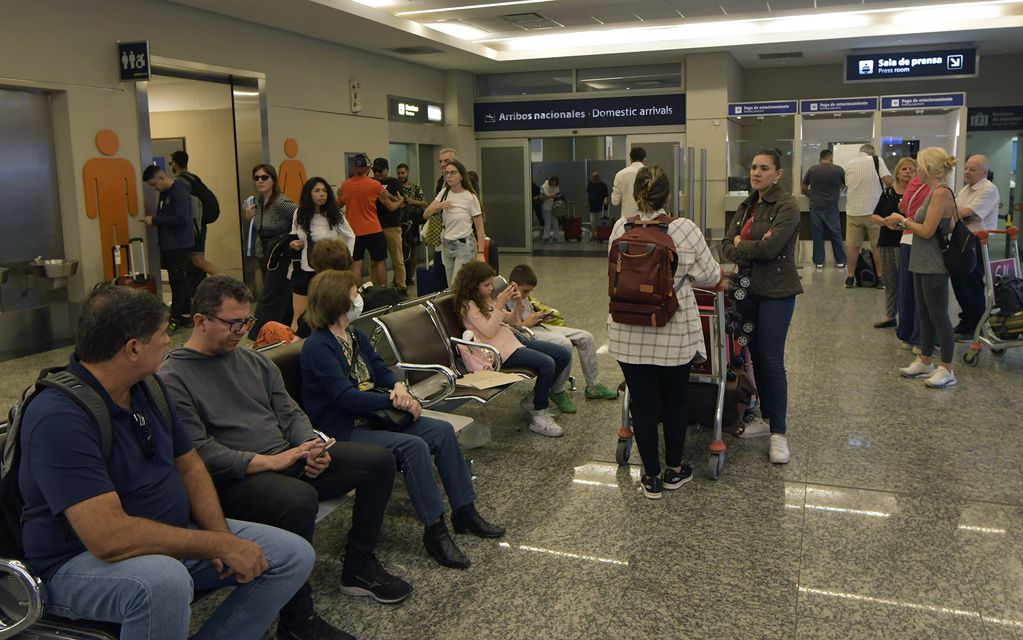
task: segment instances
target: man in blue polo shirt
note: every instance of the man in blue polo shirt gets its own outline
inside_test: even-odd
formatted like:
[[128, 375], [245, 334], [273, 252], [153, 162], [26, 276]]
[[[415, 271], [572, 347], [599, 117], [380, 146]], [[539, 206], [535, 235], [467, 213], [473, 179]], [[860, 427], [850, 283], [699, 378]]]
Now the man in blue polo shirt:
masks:
[[90, 414], [58, 390], [45, 390], [28, 406], [22, 422], [19, 483], [25, 503], [23, 534], [27, 563], [46, 583], [48, 612], [62, 616], [121, 623], [121, 639], [187, 638], [193, 590], [238, 586], [214, 612], [195, 638], [260, 638], [270, 626], [279, 609], [308, 578], [315, 558], [311, 546], [299, 536], [268, 526], [225, 519], [209, 474], [176, 415], [167, 425], [141, 383], [161, 365], [167, 343], [167, 307], [142, 289], [109, 287], [91, 293], [83, 303], [77, 324], [76, 349], [68, 369], [96, 390], [107, 404], [113, 429], [109, 459], [103, 457], [99, 427]]

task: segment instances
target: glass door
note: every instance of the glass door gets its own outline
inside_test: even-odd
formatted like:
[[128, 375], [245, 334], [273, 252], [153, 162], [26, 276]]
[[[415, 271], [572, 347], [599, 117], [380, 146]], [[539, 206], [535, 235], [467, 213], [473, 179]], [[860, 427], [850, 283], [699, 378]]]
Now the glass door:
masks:
[[529, 148], [528, 139], [512, 140], [477, 140], [481, 197], [487, 235], [497, 242], [500, 250], [522, 252], [532, 250], [531, 226], [531, 198]]

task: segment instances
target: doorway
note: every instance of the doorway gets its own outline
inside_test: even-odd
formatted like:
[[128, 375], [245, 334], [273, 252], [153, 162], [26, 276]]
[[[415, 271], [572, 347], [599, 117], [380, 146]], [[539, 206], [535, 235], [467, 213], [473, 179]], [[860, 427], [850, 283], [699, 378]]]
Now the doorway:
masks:
[[[205, 256], [218, 272], [242, 280], [257, 293], [261, 287], [256, 259], [244, 255], [250, 223], [245, 220], [240, 205], [241, 200], [254, 193], [250, 173], [252, 167], [268, 160], [259, 80], [229, 75], [214, 75], [158, 68], [141, 92], [140, 110], [145, 109], [149, 124], [148, 140], [143, 140], [142, 148], [151, 150], [142, 161], [170, 169], [170, 153], [183, 150], [188, 156], [188, 170], [201, 178], [203, 182], [216, 196], [221, 208], [221, 216], [207, 228]], [[155, 247], [149, 247], [150, 256], [154, 256]], [[152, 201], [153, 194], [147, 193], [147, 201]]]

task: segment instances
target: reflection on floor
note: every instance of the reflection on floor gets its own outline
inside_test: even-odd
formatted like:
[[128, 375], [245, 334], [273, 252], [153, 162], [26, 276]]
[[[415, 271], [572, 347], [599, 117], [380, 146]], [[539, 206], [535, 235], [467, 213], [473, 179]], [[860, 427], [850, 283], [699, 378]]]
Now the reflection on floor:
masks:
[[[883, 311], [883, 291], [842, 288], [844, 272], [802, 270], [806, 294], [800, 297], [788, 344], [791, 464], [773, 467], [767, 460], [766, 441], [725, 439], [729, 449], [723, 477], [715, 482], [705, 477], [707, 431], [691, 430], [686, 458], [698, 472], [695, 480], [657, 502], [644, 499], [638, 489], [638, 467], [617, 467], [614, 456], [620, 409], [616, 402], [577, 398], [578, 414], [559, 417], [566, 437], [552, 440], [527, 432], [518, 401], [528, 388], [515, 389], [485, 408], [466, 407], [490, 442], [471, 451], [482, 513], [508, 528], [506, 538], [488, 541], [456, 536], [474, 564], [465, 572], [440, 568], [427, 558], [420, 543], [421, 533], [403, 485], [396, 485], [378, 554], [387, 565], [415, 585], [414, 595], [393, 608], [340, 594], [339, 558], [351, 511], [342, 507], [322, 522], [315, 541], [319, 557], [313, 578], [319, 610], [330, 620], [361, 638], [415, 639], [830, 638], [1023, 638], [1023, 464], [1023, 432], [1019, 428], [1023, 349], [996, 358], [985, 351], [977, 368], [957, 367], [958, 386], [939, 392], [898, 377], [895, 369], [911, 360], [890, 331], [871, 328]], [[541, 276], [536, 295], [604, 342], [605, 295], [579, 295], [595, 287], [603, 291], [605, 262], [597, 258], [526, 257]], [[600, 355], [601, 380], [610, 387], [622, 379], [611, 357]], [[22, 361], [22, 381], [46, 362], [39, 356]], [[4, 395], [15, 385], [14, 363], [4, 363]], [[504, 255], [507, 271], [520, 256]]]

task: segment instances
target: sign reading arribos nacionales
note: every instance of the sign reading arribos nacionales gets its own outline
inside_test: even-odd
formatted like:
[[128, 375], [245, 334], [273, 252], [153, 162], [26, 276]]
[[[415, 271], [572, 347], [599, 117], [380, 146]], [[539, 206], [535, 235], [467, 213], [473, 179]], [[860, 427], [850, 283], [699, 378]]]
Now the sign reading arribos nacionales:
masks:
[[685, 124], [685, 94], [678, 94], [530, 101], [475, 103], [475, 131], [480, 132], [543, 129], [565, 129], [681, 125]]

